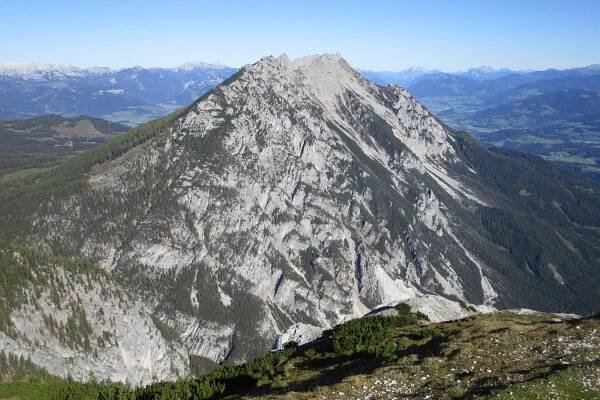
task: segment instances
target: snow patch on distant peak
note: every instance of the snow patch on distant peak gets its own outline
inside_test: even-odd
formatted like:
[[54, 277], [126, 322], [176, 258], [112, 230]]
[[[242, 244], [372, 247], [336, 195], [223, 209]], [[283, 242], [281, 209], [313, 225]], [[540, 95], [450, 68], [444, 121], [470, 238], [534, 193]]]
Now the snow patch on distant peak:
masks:
[[228, 68], [227, 66], [219, 63], [192, 62], [188, 62], [190, 63], [185, 63], [174, 68], [176, 70], [191, 71], [197, 69], [224, 69]]
[[[16, 62], [0, 61], [0, 76], [30, 80], [40, 80], [51, 79], [58, 80], [72, 78], [79, 78], [89, 76], [113, 75], [123, 71], [127, 71], [131, 72], [148, 70], [159, 71], [183, 71], [206, 70], [222, 70], [231, 68], [225, 65], [217, 63], [208, 63], [200, 62], [183, 64], [174, 68], [158, 68], [137, 66], [118, 69], [114, 69], [106, 67], [91, 67], [87, 68], [70, 65], [56, 64], [32, 63], [22, 63]], [[111, 80], [111, 83], [115, 84], [117, 80]], [[135, 78], [134, 74], [131, 78]]]
[[67, 77], [73, 77], [96, 74], [97, 75], [113, 72], [108, 68], [97, 67], [89, 68], [82, 68], [70, 65], [52, 64], [28, 63], [0, 62], [0, 75], [12, 77], [19, 77], [27, 80], [42, 79], [49, 76], [56, 78]]
[[113, 95], [123, 95], [125, 92], [125, 90], [121, 89], [108, 89], [106, 90], [101, 90], [96, 92], [95, 94], [100, 95], [110, 94]]

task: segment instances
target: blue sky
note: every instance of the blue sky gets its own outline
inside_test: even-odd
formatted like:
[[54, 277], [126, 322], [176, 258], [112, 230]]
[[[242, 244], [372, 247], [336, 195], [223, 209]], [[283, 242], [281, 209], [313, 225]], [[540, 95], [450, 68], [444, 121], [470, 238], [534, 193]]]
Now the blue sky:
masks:
[[355, 67], [378, 70], [398, 70], [415, 66], [453, 71], [472, 66], [487, 65], [522, 69], [561, 68], [600, 63], [600, 0], [567, 1], [490, 0], [470, 1], [393, 1], [324, 0], [318, 1], [234, 1], [230, 0], [192, 1], [82, 0], [76, 1], [0, 0], [0, 61], [56, 63], [84, 66], [173, 66], [192, 61], [219, 62], [236, 67], [254, 61], [265, 55], [286, 53], [291, 57], [324, 52], [339, 52]]

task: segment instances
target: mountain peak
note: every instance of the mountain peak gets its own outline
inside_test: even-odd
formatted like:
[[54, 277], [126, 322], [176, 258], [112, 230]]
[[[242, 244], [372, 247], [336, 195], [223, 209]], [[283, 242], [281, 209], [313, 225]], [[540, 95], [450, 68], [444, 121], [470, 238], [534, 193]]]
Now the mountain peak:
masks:
[[277, 57], [271, 56], [263, 57], [256, 63], [248, 65], [247, 68], [253, 68], [260, 69], [267, 65], [271, 67], [283, 68], [291, 70], [299, 70], [303, 71], [310, 70], [316, 70], [336, 67], [342, 67], [348, 70], [353, 70], [345, 59], [338, 53], [333, 54], [329, 53], [305, 56], [294, 59], [290, 59], [287, 54], [284, 53]]
[[254, 64], [265, 63], [278, 63], [292, 65], [302, 65], [311, 64], [317, 62], [323, 63], [324, 62], [345, 62], [347, 63], [340, 53], [325, 53], [309, 55], [291, 59], [285, 52], [276, 57], [272, 55], [266, 56], [262, 58]]
[[488, 65], [481, 65], [481, 66], [469, 68], [466, 72], [474, 72], [489, 73], [497, 71], [498, 69]]
[[260, 79], [272, 86], [277, 85], [283, 88], [292, 85], [298, 90], [308, 91], [322, 103], [334, 106], [338, 99], [348, 90], [362, 93], [369, 90], [372, 84], [366, 80], [355, 70], [349, 64], [340, 54], [322, 54], [303, 57], [291, 60], [285, 53], [277, 57], [269, 56], [243, 68], [243, 73], [251, 75], [255, 79]]
[[[271, 103], [274, 99], [281, 104], [288, 104], [291, 110], [298, 111], [302, 109], [318, 109], [323, 121], [334, 124], [352, 132], [360, 139], [362, 134], [354, 131], [355, 118], [352, 114], [358, 112], [355, 108], [364, 109], [362, 118], [375, 119], [382, 117], [383, 125], [402, 140], [404, 145], [418, 158], [442, 158], [449, 162], [455, 159], [447, 131], [425, 107], [414, 99], [407, 91], [398, 86], [393, 86], [385, 88], [372, 83], [351, 67], [340, 54], [324, 54], [307, 56], [291, 60], [285, 53], [278, 57], [267, 56], [252, 64], [244, 66], [236, 78], [220, 88], [219, 93], [236, 105], [242, 95], [256, 103]], [[198, 105], [188, 119], [196, 122], [203, 113], [203, 107], [213, 107], [214, 97]]]
[[51, 75], [55, 77], [66, 77], [79, 76], [87, 71], [84, 69], [70, 65], [50, 64], [27, 63], [5, 62], [0, 62], [0, 75], [15, 77], [21, 77], [25, 79], [38, 79], [48, 75]]

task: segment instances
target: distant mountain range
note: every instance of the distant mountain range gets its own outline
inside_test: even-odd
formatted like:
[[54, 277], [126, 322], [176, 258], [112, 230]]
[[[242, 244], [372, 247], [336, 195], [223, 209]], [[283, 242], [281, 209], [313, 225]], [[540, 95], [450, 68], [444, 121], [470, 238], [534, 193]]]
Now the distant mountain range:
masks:
[[525, 85], [529, 85], [544, 81], [555, 80], [567, 80], [578, 79], [600, 75], [600, 65], [594, 65], [586, 67], [562, 70], [550, 69], [542, 71], [525, 72], [519, 71], [504, 70], [471, 69], [466, 72], [452, 73], [440, 73], [436, 72], [420, 76], [407, 84], [407, 88], [416, 96], [424, 97], [433, 96], [454, 96], [459, 95], [463, 96], [489, 94], [493, 95]]
[[[0, 62], [0, 119], [11, 119], [53, 114], [69, 117], [85, 115], [106, 119], [132, 126], [164, 115], [180, 107], [188, 105], [200, 96], [233, 74], [237, 69], [218, 64], [198, 63], [189, 63], [173, 68], [153, 68], [135, 67], [120, 69], [112, 69], [104, 67], [82, 68], [73, 66], [61, 65]], [[399, 72], [362, 72], [366, 77], [379, 84], [385, 85], [391, 82], [406, 87], [422, 80], [450, 76], [442, 71], [414, 68]], [[461, 78], [486, 81], [492, 78], [514, 73], [509, 70], [495, 70], [488, 67], [479, 67], [451, 75]]]
[[381, 85], [396, 84], [407, 87], [415, 84], [420, 81], [425, 80], [451, 76], [469, 79], [482, 82], [514, 75], [526, 74], [527, 71], [512, 70], [507, 68], [496, 69], [488, 66], [480, 66], [457, 72], [446, 72], [436, 69], [427, 69], [418, 67], [409, 68], [398, 72], [390, 71], [371, 71], [363, 70], [361, 72], [365, 77], [374, 82]]
[[[549, 159], [562, 162], [567, 166], [592, 178], [600, 179], [600, 134], [595, 112], [580, 111], [595, 102], [584, 91], [600, 92], [600, 65], [561, 70], [525, 71], [479, 67], [452, 73], [413, 67], [402, 71], [361, 71], [362, 75], [379, 85], [396, 84], [406, 88], [453, 128], [469, 131], [485, 144], [510, 148], [537, 154]], [[86, 115], [132, 126], [164, 115], [176, 109], [187, 105], [235, 73], [238, 69], [216, 64], [190, 63], [172, 68], [151, 68], [135, 67], [116, 70], [104, 67], [86, 68], [58, 65], [0, 63], [0, 119], [13, 119], [52, 114], [68, 117]], [[555, 104], [569, 102], [558, 110], [547, 102], [551, 100]]]
[[483, 66], [470, 68], [464, 71], [450, 72], [446, 72], [436, 69], [427, 69], [419, 67], [414, 67], [399, 71], [382, 71], [360, 70], [361, 74], [370, 80], [376, 83], [385, 85], [390, 84], [397, 84], [409, 87], [423, 80], [436, 79], [443, 77], [459, 77], [474, 81], [480, 82], [481, 87], [489, 86], [499, 88], [503, 86], [506, 88], [523, 84], [542, 80], [563, 78], [570, 77], [580, 77], [600, 74], [600, 64], [596, 64], [585, 67], [566, 69], [549, 69], [538, 71], [516, 70], [505, 68], [501, 68], [497, 69], [489, 66]]
[[439, 74], [443, 74], [443, 72], [438, 70], [429, 70], [422, 68], [410, 68], [399, 72], [387, 71], [361, 71], [362, 75], [368, 79], [380, 85], [395, 84], [403, 86], [407, 86], [429, 76], [434, 76]]
[[187, 105], [234, 73], [236, 69], [220, 65], [201, 63], [192, 63], [173, 68], [149, 68], [135, 67], [116, 70], [102, 67], [86, 68], [58, 65], [0, 63], [0, 119], [21, 118], [49, 114], [56, 114], [67, 116], [88, 115], [107, 119], [129, 125], [134, 125], [164, 115], [177, 108]]

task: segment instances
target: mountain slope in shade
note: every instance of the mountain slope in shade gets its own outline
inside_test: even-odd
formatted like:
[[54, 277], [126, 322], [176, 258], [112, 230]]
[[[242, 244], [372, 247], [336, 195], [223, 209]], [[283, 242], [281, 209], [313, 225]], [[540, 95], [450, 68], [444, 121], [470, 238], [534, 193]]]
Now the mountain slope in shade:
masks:
[[250, 360], [270, 347], [278, 334], [297, 323], [326, 328], [384, 305], [435, 294], [479, 310], [520, 307], [587, 314], [599, 308], [598, 283], [600, 204], [597, 187], [539, 159], [517, 153], [484, 150], [467, 135], [449, 130], [401, 87], [378, 87], [366, 80], [337, 55], [324, 55], [293, 60], [269, 57], [249, 66], [178, 114], [137, 129], [87, 156], [67, 162], [50, 177], [52, 185], [45, 185], [43, 178], [13, 184], [1, 190], [0, 222], [10, 228], [1, 232], [3, 240], [24, 242], [63, 254], [92, 259], [141, 297], [193, 356], [205, 357], [217, 362]]

